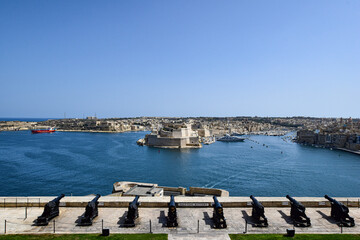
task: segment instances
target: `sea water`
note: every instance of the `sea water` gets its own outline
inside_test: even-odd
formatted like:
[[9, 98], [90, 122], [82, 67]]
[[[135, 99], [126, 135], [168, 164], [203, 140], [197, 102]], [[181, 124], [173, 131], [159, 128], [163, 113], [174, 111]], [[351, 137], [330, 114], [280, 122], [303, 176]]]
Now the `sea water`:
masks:
[[326, 194], [337, 197], [360, 197], [360, 156], [340, 151], [299, 145], [281, 137], [267, 136], [250, 136], [243, 142], [217, 142], [199, 149], [160, 149], [137, 145], [136, 141], [148, 132], [112, 133], [61, 132], [38, 134], [33, 134], [29, 131], [18, 131], [16, 132], [0, 132], [0, 196], [36, 196], [65, 194], [82, 195], [97, 193], [105, 195], [111, 193], [113, 183], [119, 181], [132, 181], [154, 183], [164, 186], [200, 187], [219, 188], [229, 191], [231, 196], [284, 196], [288, 194], [294, 196], [322, 196]]

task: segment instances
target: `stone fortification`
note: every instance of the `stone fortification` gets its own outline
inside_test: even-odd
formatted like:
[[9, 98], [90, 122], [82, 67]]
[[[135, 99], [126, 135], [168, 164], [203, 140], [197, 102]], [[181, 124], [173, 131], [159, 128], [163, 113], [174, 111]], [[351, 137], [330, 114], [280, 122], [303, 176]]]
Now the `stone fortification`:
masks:
[[208, 188], [192, 187], [188, 190], [183, 187], [174, 187], [158, 186], [158, 184], [148, 183], [132, 182], [128, 182], [124, 181], [122, 182], [114, 182], [113, 187], [112, 196], [134, 196], [138, 195], [143, 196], [162, 196], [166, 195], [187, 196], [213, 196], [228, 197], [230, 192], [222, 189]]
[[146, 135], [144, 141], [147, 146], [163, 148], [201, 148], [202, 146], [199, 140], [199, 136], [197, 131], [192, 130], [191, 124], [165, 124], [161, 129], [154, 131], [150, 134]]

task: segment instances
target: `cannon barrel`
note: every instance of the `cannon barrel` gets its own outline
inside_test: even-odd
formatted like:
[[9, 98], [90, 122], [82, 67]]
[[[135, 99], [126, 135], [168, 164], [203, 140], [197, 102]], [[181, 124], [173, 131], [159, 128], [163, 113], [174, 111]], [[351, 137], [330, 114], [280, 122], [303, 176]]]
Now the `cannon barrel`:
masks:
[[252, 195], [249, 197], [252, 199], [253, 203], [254, 206], [260, 210], [260, 209], [264, 209], [263, 205]]
[[98, 199], [102, 196], [100, 194], [96, 194], [95, 198], [88, 203], [94, 203], [98, 201]]
[[85, 211], [86, 209], [85, 215], [92, 215], [93, 213], [93, 211], [97, 211], [98, 200], [101, 196], [102, 195], [98, 194], [90, 201], [89, 201], [87, 205]]
[[92, 211], [96, 208], [97, 210], [97, 206], [98, 200], [101, 196], [102, 195], [98, 194], [90, 201], [89, 201], [86, 207], [86, 212], [91, 211]]
[[138, 204], [139, 196], [136, 196], [132, 202], [130, 203], [129, 207], [137, 207]]
[[345, 205], [340, 202], [339, 202], [336, 200], [332, 198], [327, 195], [324, 196], [324, 197], [331, 202], [331, 203], [340, 207], [343, 208], [343, 209], [348, 211], [348, 209]]
[[139, 202], [138, 204], [139, 196], [136, 196], [133, 201], [129, 204], [129, 208], [128, 206], [129, 211], [133, 210], [137, 210], [138, 206]]
[[170, 200], [169, 207], [176, 207], [175, 200], [173, 195], [171, 195]]
[[288, 195], [286, 195], [286, 198], [290, 200], [292, 202], [298, 202], [296, 200]]
[[288, 195], [286, 195], [286, 198], [289, 199], [290, 202], [297, 208], [302, 210], [306, 210], [305, 209], [304, 205], [303, 205], [299, 202], [293, 198]]
[[332, 198], [327, 195], [325, 195], [324, 198], [325, 198], [331, 202], [333, 203], [338, 202], [336, 200]]
[[64, 196], [65, 198], [65, 194], [62, 194], [60, 195], [51, 201], [55, 202], [59, 202]]
[[327, 195], [323, 196], [332, 203], [336, 205], [338, 205], [342, 207], [343, 207], [348, 210], [346, 206], [336, 200], [332, 198]]
[[216, 196], [213, 196], [214, 202], [214, 207], [217, 208], [222, 208], [222, 206], [218, 200]]

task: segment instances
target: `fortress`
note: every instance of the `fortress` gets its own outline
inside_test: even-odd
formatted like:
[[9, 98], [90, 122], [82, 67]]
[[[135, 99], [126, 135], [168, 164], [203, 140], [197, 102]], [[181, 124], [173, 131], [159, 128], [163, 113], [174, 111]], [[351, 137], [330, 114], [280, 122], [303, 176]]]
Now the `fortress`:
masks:
[[191, 129], [191, 124], [184, 124], [186, 123], [178, 124], [173, 124], [167, 123], [169, 124], [164, 124], [163, 128], [157, 131], [154, 131], [150, 134], [146, 134], [144, 141], [144, 145], [155, 147], [166, 148], [201, 148], [202, 146], [199, 141], [199, 137], [198, 132]]

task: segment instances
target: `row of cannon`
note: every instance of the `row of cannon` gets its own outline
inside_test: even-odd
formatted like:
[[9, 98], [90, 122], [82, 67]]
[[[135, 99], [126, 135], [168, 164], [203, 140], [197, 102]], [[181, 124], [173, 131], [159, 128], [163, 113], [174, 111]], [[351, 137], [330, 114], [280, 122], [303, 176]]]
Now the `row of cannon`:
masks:
[[[355, 226], [354, 218], [350, 217], [348, 207], [332, 198], [327, 195], [323, 196], [331, 203], [331, 216], [340, 226], [351, 227]], [[288, 195], [285, 198], [289, 199], [291, 206], [290, 216], [295, 227], [308, 227], [312, 225], [310, 219], [305, 212], [306, 208], [299, 202]], [[62, 194], [46, 204], [43, 212], [41, 216], [34, 220], [34, 224], [38, 226], [47, 226], [50, 220], [59, 215], [59, 206], [60, 200], [66, 195]], [[265, 215], [265, 208], [252, 194], [250, 197], [252, 201], [252, 219], [254, 227], [268, 227], [268, 221]], [[98, 199], [101, 197], [98, 193], [92, 201], [89, 201], [85, 209], [85, 213], [81, 217], [78, 223], [79, 226], [91, 226], [94, 218], [98, 217]], [[227, 224], [224, 216], [223, 207], [215, 195], [213, 198], [214, 202], [213, 207], [213, 218], [214, 228], [227, 228]], [[139, 196], [136, 196], [133, 201], [129, 204], [124, 226], [127, 227], [135, 227], [135, 221], [139, 216], [138, 208], [139, 204]], [[171, 196], [169, 204], [167, 220], [167, 227], [178, 227], [176, 204], [174, 196]]]
[[[323, 196], [331, 203], [331, 216], [339, 225], [347, 227], [351, 227], [355, 226], [355, 222], [353, 218], [349, 216], [349, 211], [348, 207], [327, 195]], [[306, 208], [299, 202], [293, 198], [286, 194], [286, 198], [289, 199], [291, 205], [290, 216], [293, 222], [294, 226], [299, 227], [310, 227], [311, 223], [310, 219], [305, 212]], [[254, 226], [259, 227], [268, 227], [268, 222], [265, 216], [265, 211], [264, 207], [255, 197], [251, 195], [250, 197], [252, 200], [252, 218], [254, 222]]]

